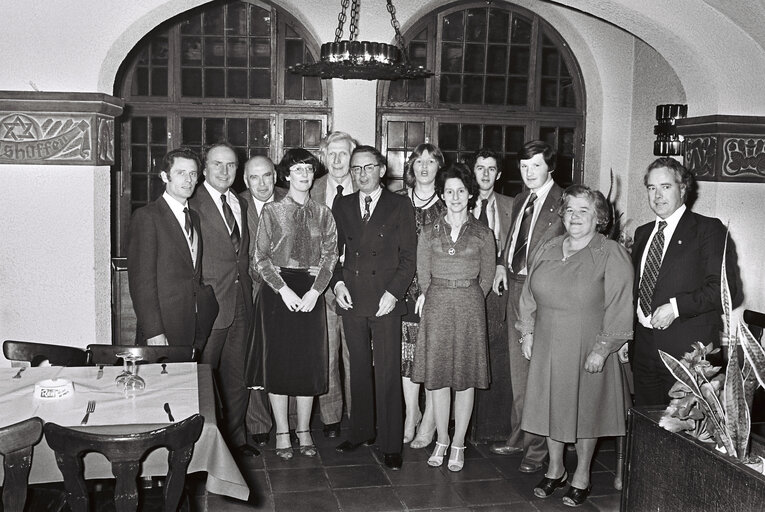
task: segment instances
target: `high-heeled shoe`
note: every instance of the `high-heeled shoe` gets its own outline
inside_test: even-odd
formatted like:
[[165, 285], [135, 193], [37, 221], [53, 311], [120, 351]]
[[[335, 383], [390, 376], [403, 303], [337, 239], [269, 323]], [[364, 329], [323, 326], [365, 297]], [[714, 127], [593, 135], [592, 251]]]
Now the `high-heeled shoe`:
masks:
[[[282, 459], [286, 461], [290, 460], [293, 456], [293, 450], [291, 444], [287, 447], [283, 448], [276, 448], [276, 455]], [[279, 433], [276, 433], [276, 440], [280, 436], [288, 436], [288, 440], [289, 438], [290, 432], [283, 432]]]
[[436, 431], [435, 427], [428, 432], [423, 432], [422, 429], [418, 429], [417, 434], [413, 441], [411, 441], [410, 446], [411, 448], [418, 449], [425, 448], [430, 445]]
[[427, 462], [429, 466], [438, 467], [442, 465], [445, 454], [448, 447], [450, 443], [443, 444], [436, 441], [434, 450], [433, 451]]
[[556, 479], [545, 476], [535, 487], [533, 490], [535, 496], [544, 499], [550, 497], [555, 491], [557, 489], [565, 486], [567, 482], [567, 471], [564, 469], [562, 476]]
[[407, 417], [404, 426], [404, 430], [403, 443], [405, 444], [409, 443], [414, 439], [415, 435], [415, 430], [419, 427], [422, 417], [422, 413], [419, 413], [419, 418], [409, 427], [409, 423], [410, 417]]
[[[312, 441], [311, 443], [306, 445], [300, 444], [299, 449], [301, 454], [309, 457], [313, 457], [317, 455], [317, 451], [315, 446]], [[304, 430], [302, 431], [296, 431], [296, 434], [301, 434], [308, 433], [310, 438], [310, 430]]]
[[450, 450], [450, 454], [447, 466], [448, 470], [453, 472], [457, 472], [461, 471], [464, 465], [464, 454], [465, 446], [460, 447], [452, 445]]

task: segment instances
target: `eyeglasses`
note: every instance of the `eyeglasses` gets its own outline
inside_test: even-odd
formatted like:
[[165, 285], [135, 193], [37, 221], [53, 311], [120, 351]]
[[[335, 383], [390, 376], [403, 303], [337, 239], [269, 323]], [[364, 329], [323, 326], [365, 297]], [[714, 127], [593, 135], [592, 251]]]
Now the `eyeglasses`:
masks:
[[371, 173], [376, 170], [376, 168], [380, 166], [380, 164], [367, 164], [363, 166], [352, 166], [350, 167], [350, 171], [355, 174], [360, 174], [362, 170], [363, 169], [365, 173]]
[[306, 175], [314, 173], [313, 165], [307, 164], [296, 164], [289, 168], [290, 172], [294, 172], [300, 174]]
[[193, 181], [197, 180], [198, 176], [198, 172], [196, 171], [191, 171], [186, 170], [182, 171], [173, 171], [170, 173], [174, 176], [178, 176], [184, 179], [188, 178], [192, 180]]
[[229, 171], [236, 171], [238, 166], [237, 162], [228, 162], [214, 161], [207, 164], [211, 168], [218, 170], [222, 169], [224, 166]]

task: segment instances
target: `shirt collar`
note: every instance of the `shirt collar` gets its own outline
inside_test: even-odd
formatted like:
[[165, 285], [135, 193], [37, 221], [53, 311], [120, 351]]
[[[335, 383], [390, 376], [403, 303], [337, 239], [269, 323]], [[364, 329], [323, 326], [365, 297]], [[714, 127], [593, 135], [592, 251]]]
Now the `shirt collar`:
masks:
[[344, 191], [349, 191], [353, 190], [352, 182], [352, 178], [350, 172], [341, 180], [343, 181], [339, 182], [331, 175], [328, 175], [328, 185], [335, 189], [339, 185], [343, 186]]
[[677, 226], [680, 220], [680, 219], [687, 209], [685, 204], [682, 204], [678, 209], [665, 219], [661, 219], [660, 217], [656, 217], [656, 224], [657, 228], [659, 222], [664, 221], [667, 223], [667, 228], [671, 228], [672, 233]]
[[184, 209], [188, 207], [188, 202], [181, 203], [174, 198], [167, 192], [165, 191], [162, 196], [165, 200], [173, 212], [177, 214], [182, 214]]
[[[371, 198], [373, 202], [378, 200], [382, 192], [382, 186], [377, 186], [379, 187], [368, 196], [371, 197]], [[363, 203], [364, 202], [364, 198], [368, 195], [360, 191], [359, 196], [360, 194], [360, 199]]]
[[[538, 202], [543, 202], [552, 187], [554, 183], [554, 179], [550, 179], [547, 183], [540, 188], [536, 193], [537, 198]], [[543, 201], [539, 201], [540, 199]]]
[[217, 202], [215, 203], [220, 203], [220, 196], [225, 194], [228, 203], [231, 199], [231, 192], [229, 188], [224, 194], [220, 192], [213, 187], [205, 180], [203, 184], [210, 194], [212, 198]]

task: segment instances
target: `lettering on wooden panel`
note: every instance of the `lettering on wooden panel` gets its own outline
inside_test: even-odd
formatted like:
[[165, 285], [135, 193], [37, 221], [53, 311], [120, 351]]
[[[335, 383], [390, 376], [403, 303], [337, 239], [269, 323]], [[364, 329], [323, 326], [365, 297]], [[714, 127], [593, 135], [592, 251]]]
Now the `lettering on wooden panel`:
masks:
[[92, 123], [94, 116], [82, 116], [63, 114], [50, 114], [0, 113], [0, 163], [20, 164], [39, 163], [81, 163], [93, 163], [91, 143]]

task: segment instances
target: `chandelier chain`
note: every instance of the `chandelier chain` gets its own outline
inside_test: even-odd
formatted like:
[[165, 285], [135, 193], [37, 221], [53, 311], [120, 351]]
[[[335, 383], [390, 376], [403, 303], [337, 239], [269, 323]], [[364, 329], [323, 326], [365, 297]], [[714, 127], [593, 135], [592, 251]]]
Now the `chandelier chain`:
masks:
[[349, 40], [352, 41], [357, 40], [359, 29], [358, 25], [359, 21], [360, 8], [361, 0], [352, 0], [350, 15]]
[[335, 42], [339, 42], [342, 38], [344, 25], [347, 18], [346, 13], [349, 4], [349, 0], [341, 0], [341, 10], [338, 16], [338, 25], [335, 32]]
[[401, 52], [404, 63], [408, 63], [408, 55], [405, 47], [405, 43], [400, 31], [400, 25], [396, 17], [396, 9], [391, 0], [387, 0], [387, 9], [391, 16], [391, 26], [393, 27], [395, 34], [396, 44], [399, 48]]

